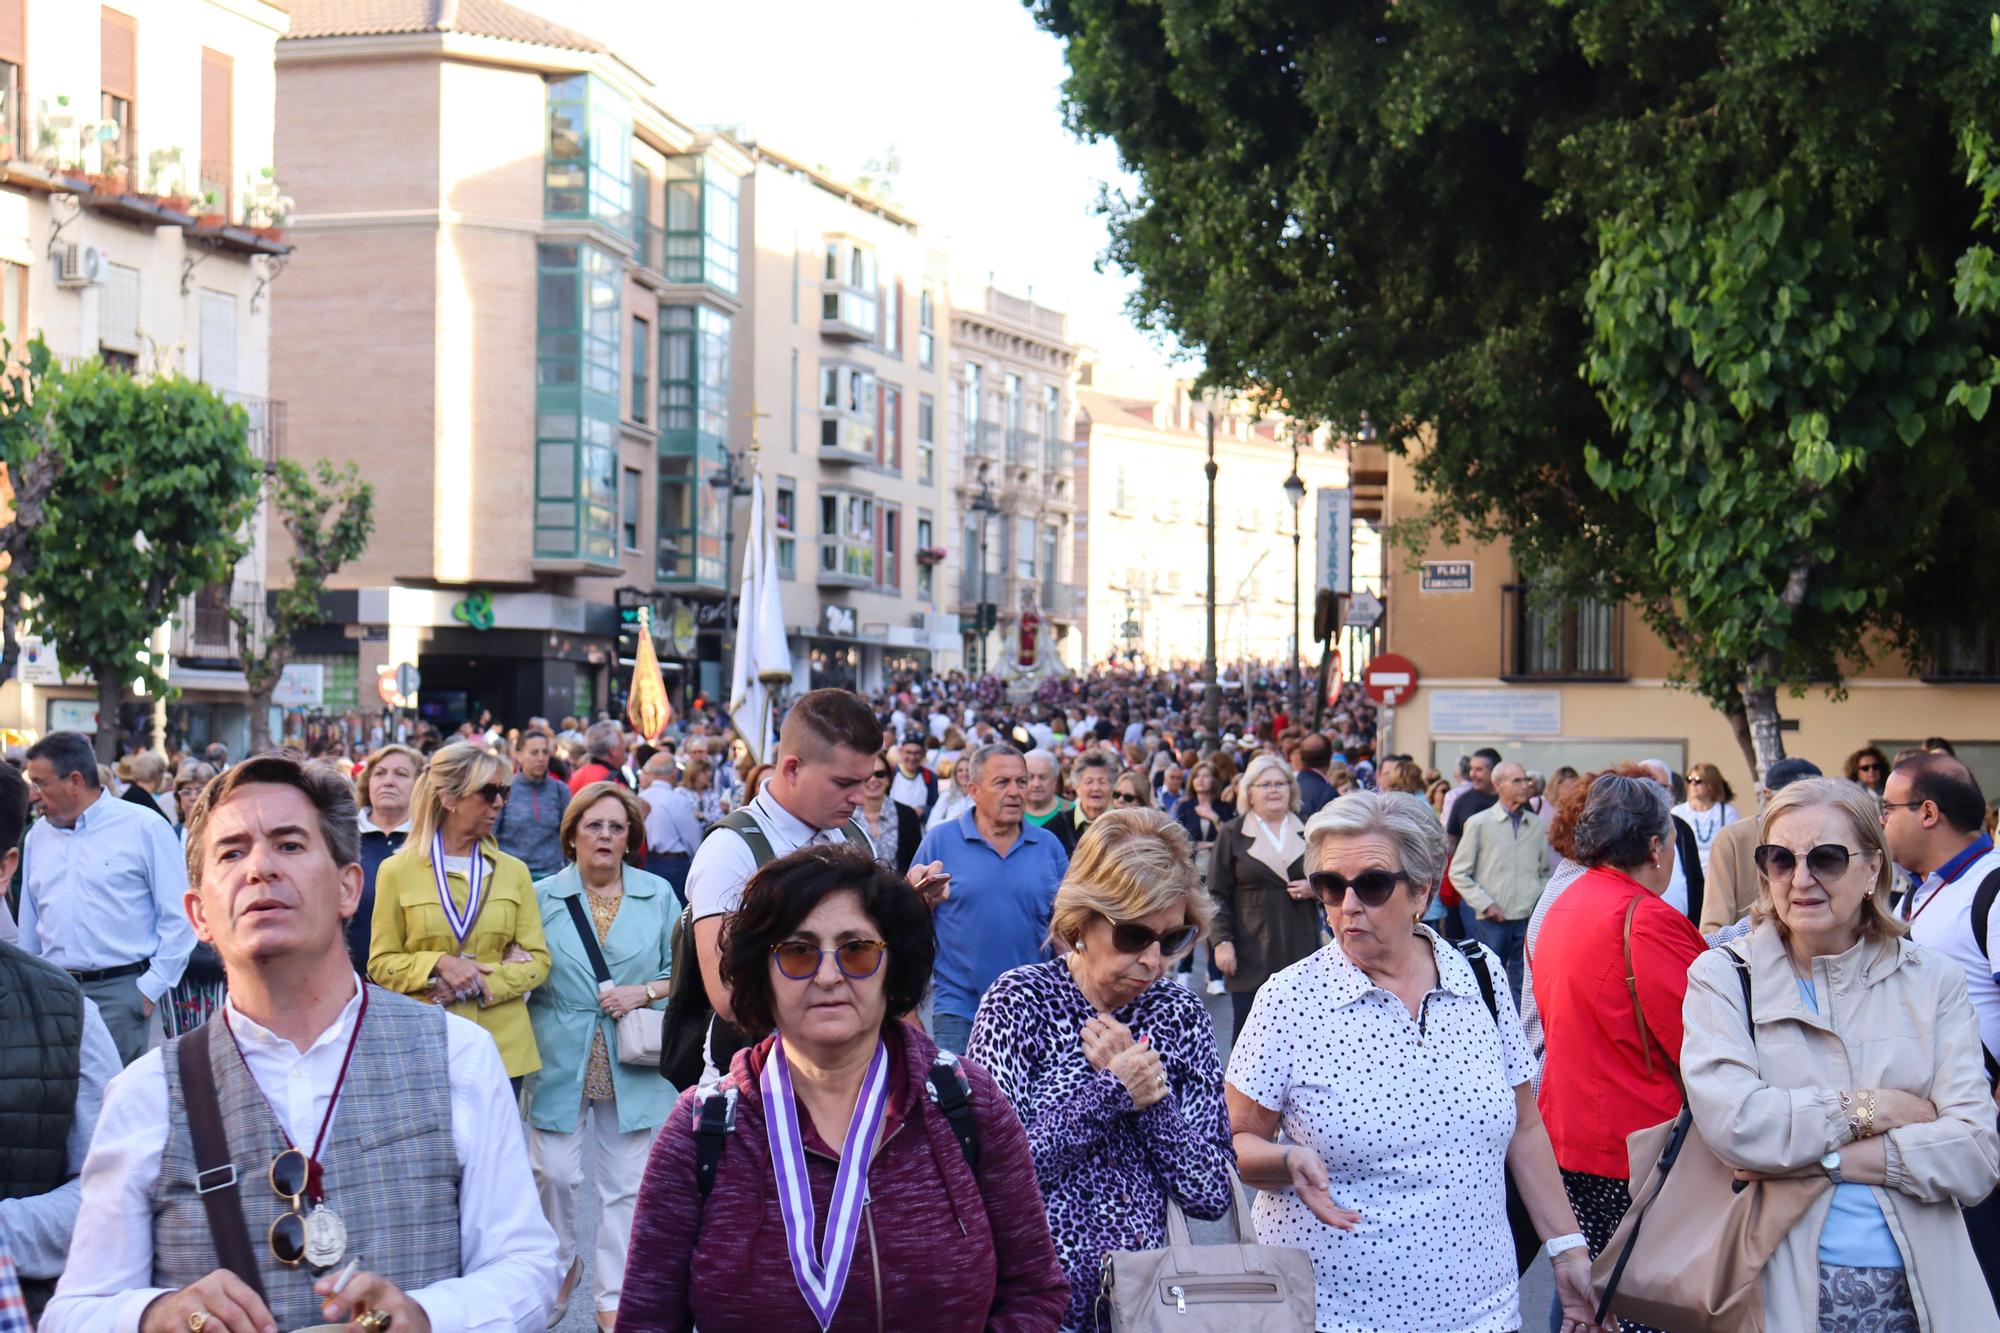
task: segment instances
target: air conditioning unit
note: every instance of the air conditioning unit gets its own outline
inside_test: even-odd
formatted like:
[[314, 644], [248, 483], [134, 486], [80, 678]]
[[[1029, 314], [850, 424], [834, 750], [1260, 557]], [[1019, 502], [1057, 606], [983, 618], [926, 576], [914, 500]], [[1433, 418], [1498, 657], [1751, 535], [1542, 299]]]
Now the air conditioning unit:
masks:
[[55, 254], [57, 287], [68, 289], [78, 289], [102, 284], [106, 263], [103, 253], [94, 247], [70, 243], [58, 247]]

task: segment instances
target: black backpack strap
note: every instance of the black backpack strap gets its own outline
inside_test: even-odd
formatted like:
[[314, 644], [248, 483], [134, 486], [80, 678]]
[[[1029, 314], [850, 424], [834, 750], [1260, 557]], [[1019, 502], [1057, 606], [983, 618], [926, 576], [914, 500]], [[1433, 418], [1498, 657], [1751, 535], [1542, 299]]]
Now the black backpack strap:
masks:
[[[1994, 870], [1982, 881], [1975, 893], [1972, 905], [1972, 929], [1981, 957], [1988, 956], [1988, 924], [1996, 899], [2000, 899], [2000, 870]], [[2000, 1061], [1991, 1049], [1987, 1049], [1982, 1045], [1989, 1086], [2000, 1086]]]
[[196, 1170], [195, 1186], [205, 1208], [218, 1262], [264, 1299], [261, 1276], [249, 1235], [213, 1072], [209, 1048], [214, 1024], [208, 1022], [180, 1040], [175, 1053]]
[[756, 866], [760, 868], [775, 858], [776, 854], [768, 836], [747, 808], [738, 808], [714, 824], [705, 836], [711, 835], [718, 830], [727, 829], [741, 837], [752, 853]]
[[969, 1166], [976, 1175], [980, 1164], [980, 1147], [968, 1079], [960, 1062], [952, 1053], [939, 1050], [926, 1075], [930, 1098], [944, 1116]]
[[712, 1191], [718, 1166], [728, 1137], [734, 1132], [738, 1097], [737, 1089], [733, 1085], [715, 1084], [703, 1090], [696, 1100], [695, 1116], [697, 1188], [704, 1201]]
[[588, 921], [581, 900], [581, 895], [573, 894], [565, 897], [564, 901], [576, 930], [588, 956], [597, 981], [601, 984], [612, 979], [598, 939], [595, 930]]
[[1475, 940], [1456, 940], [1451, 942], [1461, 953], [1471, 966], [1476, 978], [1482, 999], [1494, 1021], [1498, 1024], [1497, 994], [1494, 981], [1488, 966], [1484, 949]]

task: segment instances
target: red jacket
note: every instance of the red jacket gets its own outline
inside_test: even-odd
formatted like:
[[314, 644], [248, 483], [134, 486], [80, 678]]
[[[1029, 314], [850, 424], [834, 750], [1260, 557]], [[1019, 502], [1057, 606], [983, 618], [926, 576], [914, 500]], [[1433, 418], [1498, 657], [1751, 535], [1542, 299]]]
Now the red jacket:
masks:
[[[1683, 1101], [1677, 1079], [1688, 968], [1707, 946], [1687, 918], [1623, 872], [1600, 866], [1570, 883], [1544, 916], [1531, 960], [1532, 984], [1544, 1027], [1545, 1049], [1539, 1104], [1560, 1168], [1619, 1179], [1628, 1178], [1627, 1134], [1675, 1117]], [[1636, 984], [1650, 1039], [1642, 1052], [1638, 1023], [1626, 984], [1623, 926], [1626, 908], [1636, 898], [1631, 945]]]
[[[1057, 1260], [1024, 1129], [986, 1071], [965, 1063], [979, 1136], [981, 1167], [976, 1180], [959, 1144], [926, 1095], [924, 1077], [937, 1049], [928, 1037], [903, 1023], [889, 1023], [891, 1083], [883, 1140], [868, 1172], [869, 1200], [832, 1330], [1035, 1331], [1056, 1329], [1067, 1305], [1068, 1285]], [[731, 1075], [741, 1092], [735, 1129], [726, 1143], [710, 1197], [702, 1201], [695, 1184], [695, 1089], [682, 1094], [654, 1145], [639, 1194], [618, 1318], [619, 1333], [698, 1328], [704, 1333], [818, 1330], [793, 1276], [770, 1157], [759, 1080], [773, 1038], [736, 1054]], [[799, 1111], [818, 1228], [823, 1233], [838, 1164], [801, 1105]]]
[[572, 796], [579, 793], [584, 787], [596, 782], [607, 781], [623, 786], [627, 785], [620, 771], [607, 766], [600, 762], [593, 760], [578, 767], [567, 783]]

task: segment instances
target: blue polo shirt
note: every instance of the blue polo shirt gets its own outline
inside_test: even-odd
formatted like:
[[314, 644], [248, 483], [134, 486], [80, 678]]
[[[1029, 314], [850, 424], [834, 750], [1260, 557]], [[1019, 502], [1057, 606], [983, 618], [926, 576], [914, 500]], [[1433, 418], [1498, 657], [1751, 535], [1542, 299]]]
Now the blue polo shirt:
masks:
[[934, 1012], [971, 1019], [985, 990], [1005, 971], [1047, 958], [1046, 940], [1056, 891], [1067, 869], [1068, 856], [1056, 836], [1024, 820], [1021, 830], [1003, 857], [980, 834], [970, 811], [928, 832], [916, 853], [917, 862], [941, 861], [952, 877], [948, 899], [936, 909], [934, 920], [938, 946], [934, 978]]

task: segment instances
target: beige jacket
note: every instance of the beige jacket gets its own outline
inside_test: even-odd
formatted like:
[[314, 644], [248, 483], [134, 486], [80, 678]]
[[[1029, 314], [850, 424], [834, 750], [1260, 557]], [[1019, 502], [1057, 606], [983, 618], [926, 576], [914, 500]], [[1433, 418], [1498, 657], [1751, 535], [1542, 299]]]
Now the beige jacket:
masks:
[[1758, 901], [1761, 889], [1761, 878], [1754, 860], [1754, 850], [1762, 841], [1762, 815], [1753, 815], [1724, 826], [1713, 840], [1705, 872], [1705, 886], [1698, 928], [1704, 936], [1710, 936], [1742, 919]]
[[[1901, 1252], [1921, 1329], [2000, 1331], [2000, 1323], [1959, 1211], [1984, 1199], [2000, 1180], [2000, 1134], [1984, 1071], [1978, 1030], [1959, 966], [1906, 940], [1865, 940], [1843, 955], [1813, 960], [1818, 1014], [1806, 1005], [1777, 927], [1767, 920], [1738, 946], [1750, 959], [1756, 1032], [1753, 1046], [1729, 949], [1708, 950], [1690, 968], [1681, 1062], [1688, 1098], [1703, 1138], [1725, 1162], [1770, 1173], [1816, 1170], [1820, 1158], [1850, 1138], [1838, 1090], [1871, 1087], [1900, 1089], [1928, 1099], [1938, 1107], [1936, 1121], [1893, 1129], [1886, 1135], [1887, 1184], [1873, 1189]], [[1780, 1247], [1763, 1274], [1767, 1329], [1802, 1330], [1818, 1326], [1818, 1240], [1832, 1196], [1826, 1192]]]
[[1507, 921], [1525, 921], [1531, 916], [1551, 872], [1551, 856], [1544, 823], [1531, 809], [1522, 808], [1518, 833], [1506, 811], [1498, 803], [1466, 820], [1463, 835], [1450, 864], [1452, 885], [1476, 914], [1497, 903]]

